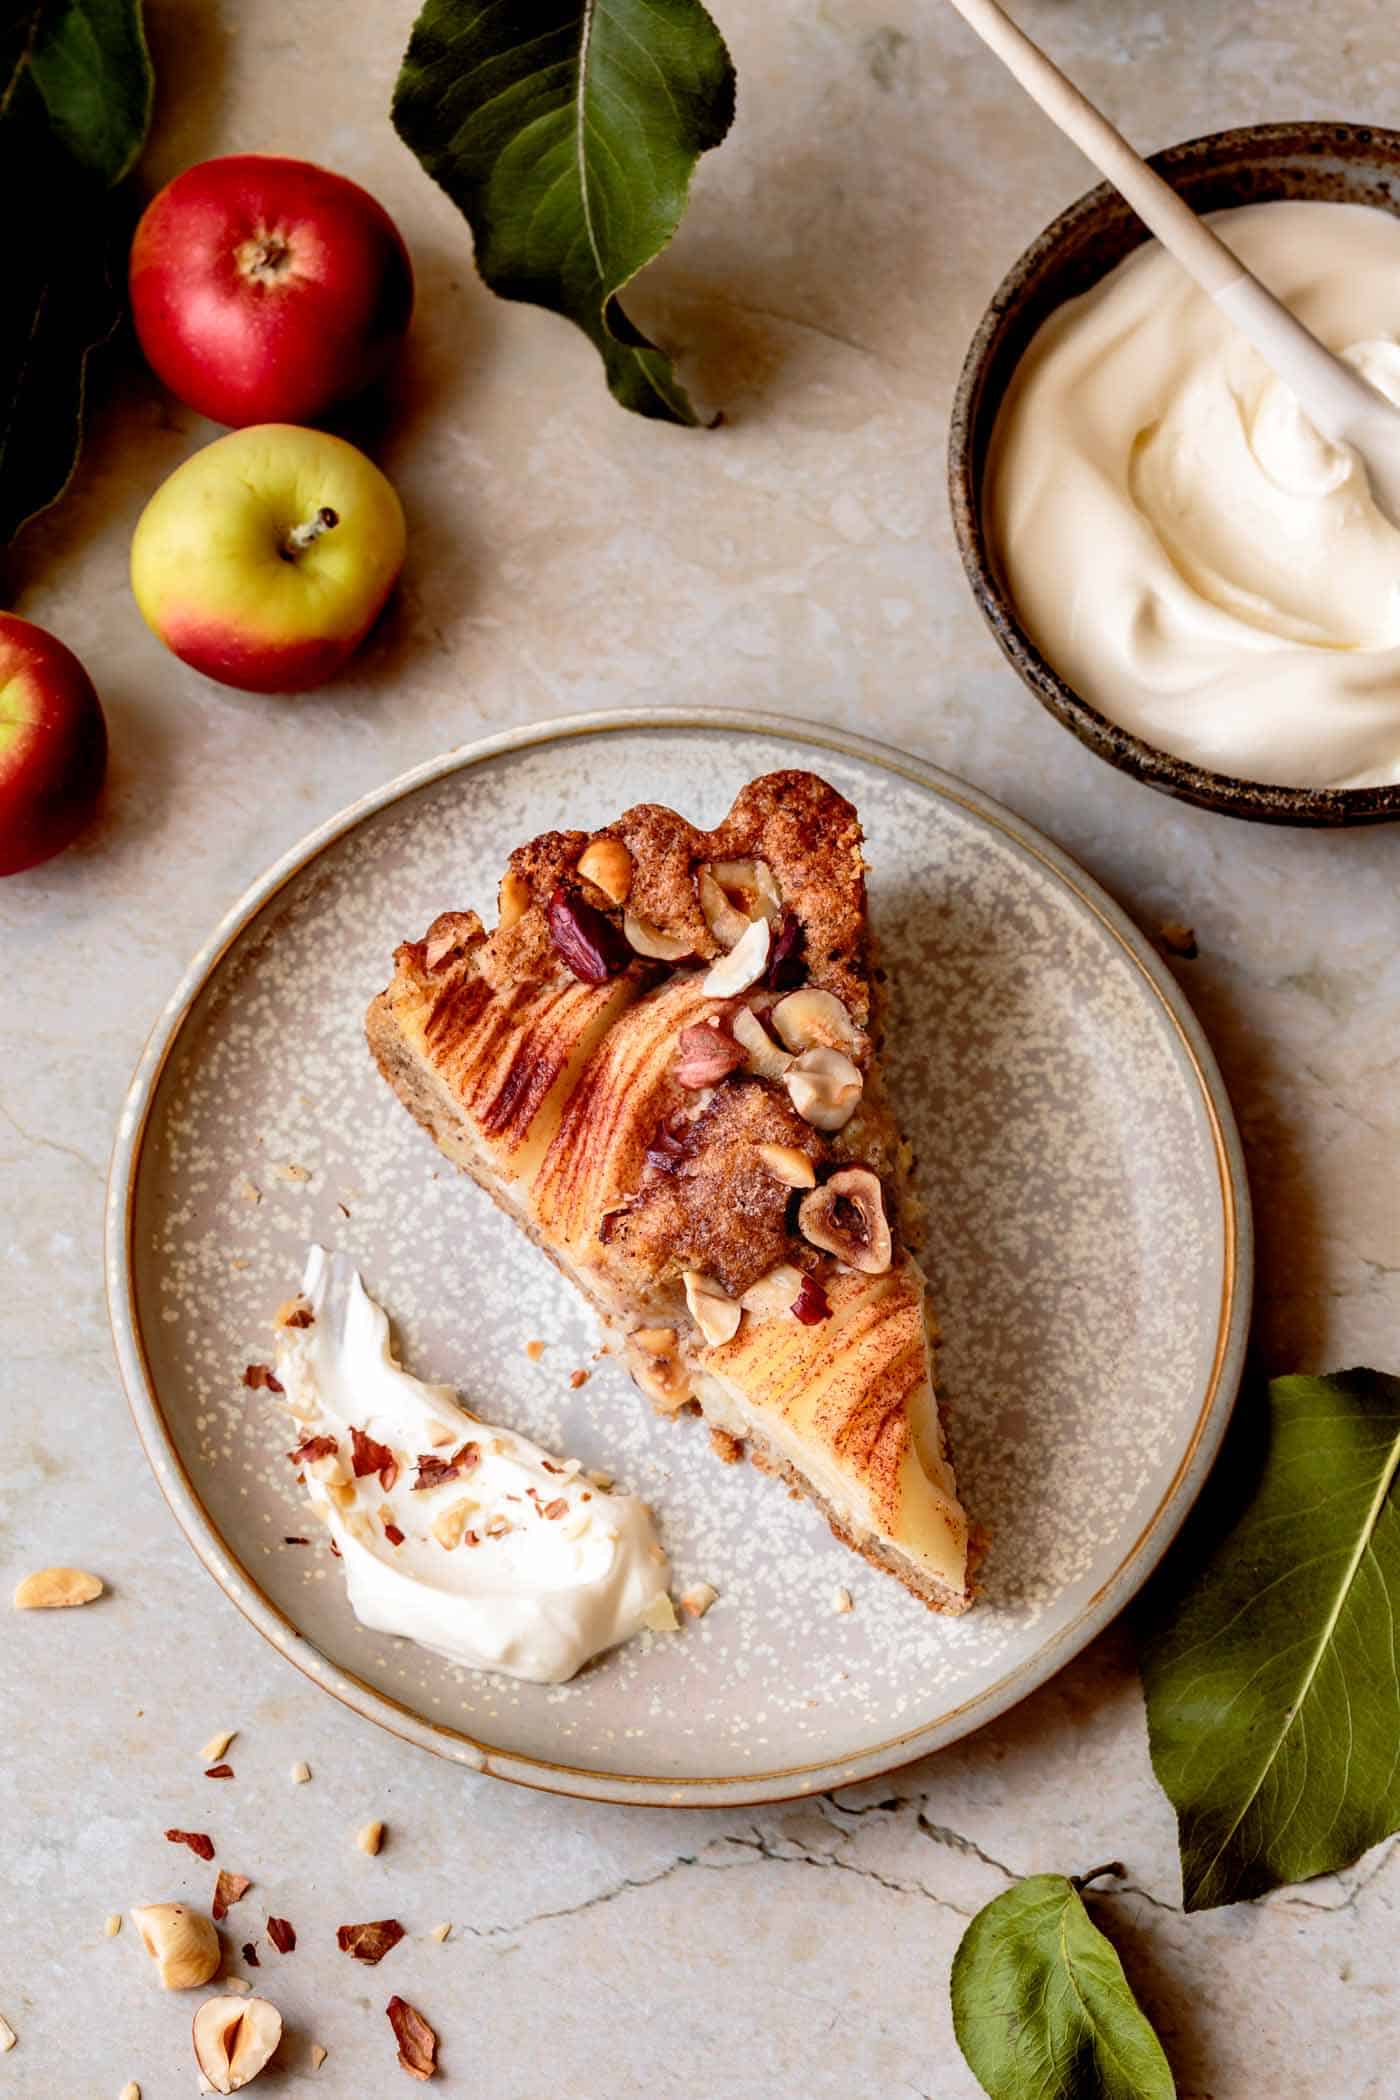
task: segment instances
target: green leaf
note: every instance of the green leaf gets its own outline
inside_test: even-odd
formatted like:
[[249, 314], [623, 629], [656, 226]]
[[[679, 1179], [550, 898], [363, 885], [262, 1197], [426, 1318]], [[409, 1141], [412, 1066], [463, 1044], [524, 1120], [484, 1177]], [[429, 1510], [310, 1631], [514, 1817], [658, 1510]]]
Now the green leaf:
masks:
[[394, 98], [393, 119], [399, 134], [471, 223], [479, 273], [499, 295], [545, 306], [578, 324], [600, 350], [614, 397], [637, 413], [689, 425], [699, 420], [668, 359], [623, 313], [617, 294], [670, 242], [682, 215], [696, 158], [722, 140], [733, 117], [734, 75], [723, 39], [697, 0], [427, 0], [413, 30]]
[[12, 210], [7, 221], [5, 299], [0, 311], [0, 542], [8, 542], [27, 520], [56, 500], [70, 480], [79, 452], [88, 366], [92, 351], [114, 332], [122, 312], [127, 208], [112, 188], [140, 151], [149, 115], [151, 80], [138, 0], [49, 0], [13, 10], [0, 27], [0, 196], [42, 200], [42, 210]]
[[1185, 1905], [1189, 1911], [1227, 1904], [1343, 1867], [1400, 1826], [1400, 1513], [1393, 1490], [1400, 1459], [1400, 1379], [1365, 1369], [1325, 1377], [1291, 1376], [1272, 1382], [1269, 1452], [1258, 1486], [1245, 1512], [1179, 1592], [1168, 1586], [1153, 1593], [1145, 1615], [1142, 1655], [1151, 1755], [1157, 1778], [1177, 1810]]
[[994, 1900], [974, 1917], [959, 1946], [952, 1966], [951, 1993], [955, 2034], [967, 2062], [991, 2100], [1174, 2100], [1176, 2086], [1157, 2037], [1137, 2004], [1113, 1946], [1090, 1919], [1075, 1881], [1055, 1873], [1027, 1878]]
[[144, 145], [151, 114], [154, 80], [143, 28], [140, 0], [50, 0], [25, 10], [33, 25], [27, 53], [30, 74], [45, 106], [55, 136], [76, 163], [110, 188], [132, 168]]

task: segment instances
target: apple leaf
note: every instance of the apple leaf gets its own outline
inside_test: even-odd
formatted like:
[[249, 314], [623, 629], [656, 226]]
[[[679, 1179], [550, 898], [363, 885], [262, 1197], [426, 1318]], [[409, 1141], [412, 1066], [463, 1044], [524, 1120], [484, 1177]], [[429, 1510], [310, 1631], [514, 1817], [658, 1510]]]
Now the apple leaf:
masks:
[[722, 140], [733, 117], [735, 76], [723, 39], [699, 0], [474, 0], [427, 0], [415, 24], [394, 96], [393, 119], [399, 134], [472, 225], [479, 274], [498, 295], [542, 305], [575, 322], [602, 354], [610, 389], [622, 405], [644, 415], [687, 425], [699, 419], [668, 358], [626, 317], [618, 294], [668, 244], [680, 222], [696, 158]]
[[1042, 1873], [1022, 1881], [992, 1901], [972, 1919], [953, 1960], [951, 1990], [955, 2035], [965, 2058], [990, 2100], [1173, 2100], [1177, 2089], [1160, 2043], [1132, 1993], [1115, 1949], [1089, 1916], [1079, 1892], [1084, 1880]]
[[0, 31], [0, 193], [12, 200], [40, 199], [43, 209], [12, 208], [7, 225], [5, 299], [0, 315], [0, 543], [9, 541], [26, 521], [60, 497], [72, 476], [81, 443], [84, 398], [89, 356], [116, 328], [122, 314], [126, 209], [115, 187], [140, 152], [149, 119], [152, 83], [138, 0], [35, 0], [10, 12]]
[[1143, 1608], [1141, 1652], [1152, 1764], [1177, 1813], [1185, 1906], [1192, 1911], [1232, 1903], [1348, 1865], [1400, 1826], [1400, 1507], [1394, 1489], [1400, 1461], [1400, 1378], [1360, 1368], [1331, 1376], [1283, 1376], [1270, 1385], [1269, 1449], [1255, 1493], [1233, 1528], [1179, 1582], [1180, 1554]]
[[109, 188], [130, 172], [142, 150], [150, 121], [154, 82], [139, 0], [49, 0], [20, 10], [32, 26], [26, 52], [28, 70], [46, 110], [54, 135], [75, 162]]

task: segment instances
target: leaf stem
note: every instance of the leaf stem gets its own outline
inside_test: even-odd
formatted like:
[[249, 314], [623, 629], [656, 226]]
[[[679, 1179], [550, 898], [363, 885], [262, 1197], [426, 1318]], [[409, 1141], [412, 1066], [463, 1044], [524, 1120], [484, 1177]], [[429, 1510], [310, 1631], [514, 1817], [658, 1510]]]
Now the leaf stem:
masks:
[[1069, 1877], [1070, 1885], [1077, 1891], [1081, 1892], [1094, 1882], [1106, 1877], [1121, 1879], [1125, 1877], [1127, 1871], [1123, 1862], [1114, 1861], [1099, 1866], [1083, 1874]]

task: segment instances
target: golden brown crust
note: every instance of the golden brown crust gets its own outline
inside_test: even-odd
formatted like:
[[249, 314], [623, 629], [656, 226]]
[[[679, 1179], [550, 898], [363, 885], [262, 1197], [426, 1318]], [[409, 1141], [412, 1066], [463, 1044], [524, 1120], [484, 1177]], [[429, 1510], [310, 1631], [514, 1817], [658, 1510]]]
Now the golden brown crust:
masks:
[[[783, 905], [801, 924], [806, 975], [813, 984], [836, 993], [862, 1027], [870, 1014], [870, 989], [865, 938], [865, 889], [860, 827], [853, 805], [817, 776], [797, 770], [765, 775], [743, 788], [721, 825], [704, 832], [664, 805], [640, 804], [594, 833], [559, 831], [543, 834], [512, 851], [505, 880], [516, 879], [528, 901], [521, 915], [500, 925], [476, 947], [477, 969], [497, 991], [559, 965], [546, 920], [550, 899], [559, 885], [574, 885], [595, 908], [607, 908], [610, 900], [577, 874], [578, 862], [590, 844], [605, 837], [622, 841], [634, 861], [628, 909], [668, 935], [685, 941], [688, 953], [706, 962], [723, 952], [701, 909], [697, 882], [702, 869], [716, 861], [755, 859], [767, 862], [777, 880]], [[424, 942], [404, 944], [422, 968]]]

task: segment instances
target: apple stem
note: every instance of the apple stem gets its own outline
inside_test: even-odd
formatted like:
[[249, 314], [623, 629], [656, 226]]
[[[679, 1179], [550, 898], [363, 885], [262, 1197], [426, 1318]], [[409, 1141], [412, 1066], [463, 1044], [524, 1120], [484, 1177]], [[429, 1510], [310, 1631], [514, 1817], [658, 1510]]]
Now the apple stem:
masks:
[[321, 506], [312, 518], [292, 528], [288, 534], [282, 552], [283, 560], [294, 561], [296, 556], [304, 552], [324, 533], [335, 528], [340, 523], [338, 513], [328, 506]]

